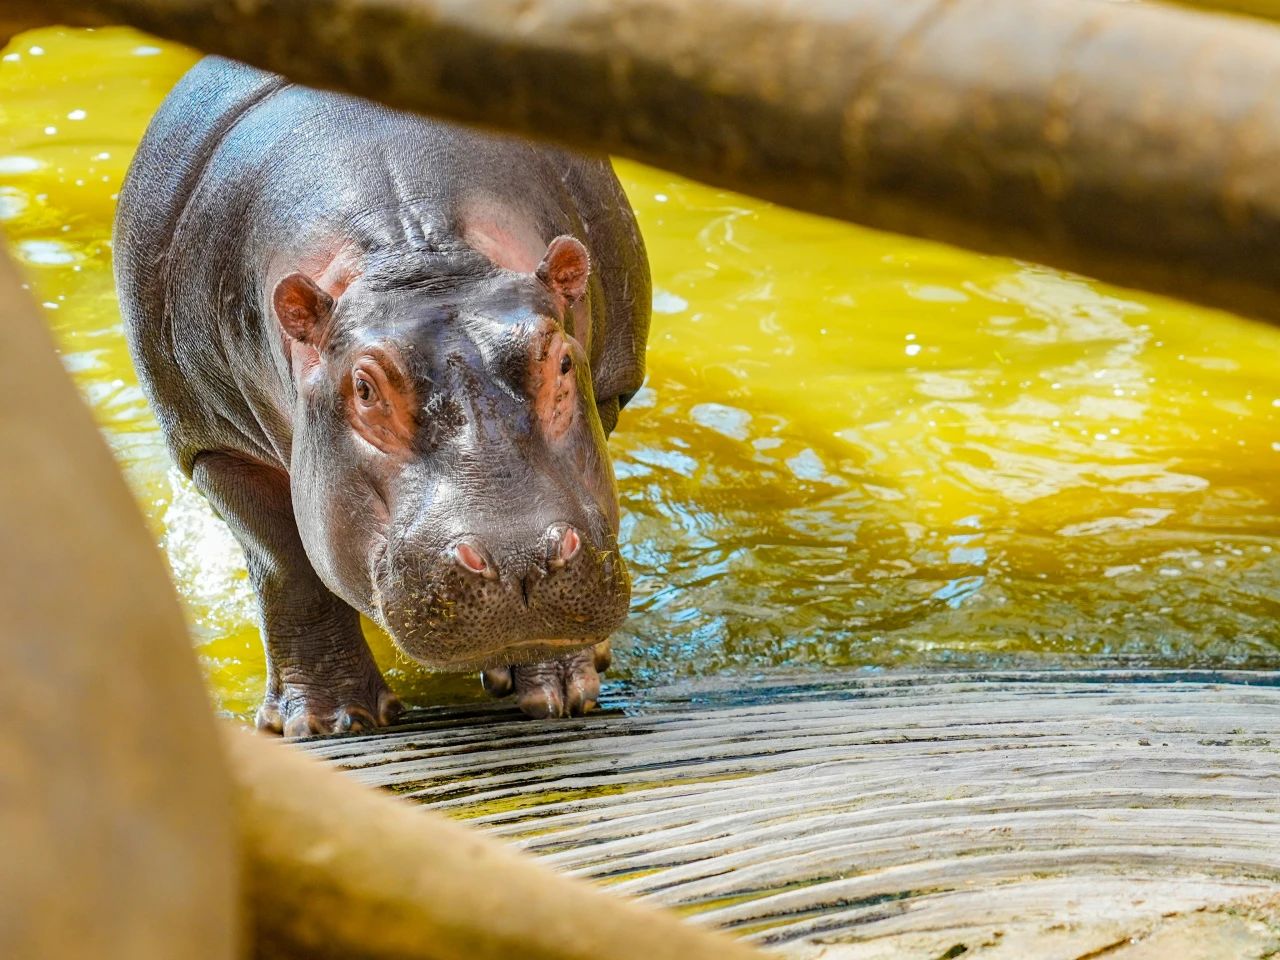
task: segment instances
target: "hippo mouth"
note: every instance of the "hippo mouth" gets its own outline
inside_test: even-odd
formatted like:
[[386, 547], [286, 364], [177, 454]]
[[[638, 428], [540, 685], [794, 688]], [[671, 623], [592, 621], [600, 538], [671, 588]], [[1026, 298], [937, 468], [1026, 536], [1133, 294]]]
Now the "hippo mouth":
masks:
[[630, 605], [630, 577], [612, 538], [605, 549], [583, 544], [573, 563], [563, 567], [523, 564], [518, 577], [505, 572], [517, 565], [509, 560], [497, 564], [500, 574], [479, 577], [453, 561], [432, 563], [425, 569], [390, 548], [377, 577], [378, 619], [404, 654], [431, 668], [458, 672], [554, 659], [604, 640], [623, 623]]

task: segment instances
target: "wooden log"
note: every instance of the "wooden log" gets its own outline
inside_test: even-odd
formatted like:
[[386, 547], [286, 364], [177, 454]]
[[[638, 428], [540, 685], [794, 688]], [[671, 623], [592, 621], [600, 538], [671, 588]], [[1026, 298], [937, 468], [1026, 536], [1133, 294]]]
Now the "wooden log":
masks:
[[541, 855], [558, 869], [673, 908], [757, 942], [807, 957], [934, 959], [941, 956], [992, 958], [1127, 956], [1127, 940], [1160, 943], [1193, 931], [1206, 957], [1264, 956], [1280, 942], [1280, 673], [1233, 674], [1084, 672], [779, 681], [743, 688], [728, 680], [640, 693], [609, 715], [562, 723], [522, 722], [500, 709], [437, 710], [381, 736], [310, 742], [306, 750], [347, 770], [353, 778], [466, 819]]
[[162, 559], [92, 419], [55, 357], [45, 324], [23, 290], [12, 262], [0, 252], [0, 377], [7, 398], [0, 408], [0, 541], [6, 554], [0, 565], [0, 699], [7, 711], [0, 733], [0, 956], [8, 960], [170, 960], [229, 960], [238, 954], [236, 851], [231, 790], [203, 685]]
[[253, 942], [258, 956], [307, 960], [507, 960], [514, 956], [535, 960], [749, 960], [760, 955], [744, 945], [679, 921], [675, 916], [632, 905], [559, 875], [471, 829], [358, 786], [283, 744], [246, 731], [229, 730], [227, 744], [239, 789], [249, 902], [253, 904]]
[[232, 782], [177, 602], [158, 552], [98, 431], [52, 351], [47, 330], [23, 292], [11, 261], [0, 254], [0, 376], [10, 399], [0, 410], [0, 445], [7, 462], [0, 474], [0, 541], [9, 552], [0, 582], [0, 697], [11, 713], [0, 734], [0, 952], [4, 960], [233, 960], [247, 916], [255, 956], [357, 960], [495, 960], [516, 955], [535, 960], [751, 960], [756, 951], [648, 908], [630, 905], [555, 874], [497, 842], [442, 818], [428, 819], [276, 744], [236, 729], [227, 740]]
[[217, 0], [9, 0], [9, 22], [120, 22], [287, 74], [301, 82], [343, 89], [401, 107], [633, 158], [792, 206], [876, 227], [1034, 260], [1280, 323], [1280, 86], [1280, 27], [1163, 6], [1069, 0], [873, 0], [809, 3], [749, 0], [703, 3], [674, 0], [269, 0], [230, 4]]
[[1183, 6], [1205, 10], [1243, 15], [1280, 21], [1280, 0], [1170, 0]]

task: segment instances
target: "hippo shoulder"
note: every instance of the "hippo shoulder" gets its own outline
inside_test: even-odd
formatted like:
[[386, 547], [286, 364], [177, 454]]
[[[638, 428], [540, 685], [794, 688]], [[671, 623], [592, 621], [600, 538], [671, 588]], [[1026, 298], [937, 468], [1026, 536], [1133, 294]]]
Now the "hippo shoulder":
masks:
[[[122, 185], [116, 215], [113, 240], [114, 270], [121, 311], [133, 360], [142, 385], [156, 411], [172, 453], [184, 472], [190, 473], [194, 454], [220, 430], [232, 405], [213, 400], [229, 391], [208, 389], [207, 377], [225, 382], [211, 338], [190, 336], [171, 329], [177, 316], [188, 329], [203, 322], [190, 303], [174, 301], [170, 274], [179, 269], [184, 292], [197, 291], [196, 277], [203, 271], [220, 270], [227, 257], [207, 244], [201, 246], [182, 241], [180, 226], [219, 146], [246, 115], [273, 94], [290, 86], [286, 79], [214, 56], [200, 61], [180, 80], [151, 121]], [[205, 402], [190, 403], [189, 388], [199, 381]]]
[[284, 78], [217, 57], [204, 58], [180, 80], [152, 120], [134, 158], [120, 194], [116, 222], [116, 247], [119, 251], [141, 255], [144, 261], [154, 260], [152, 247], [168, 238], [209, 159], [228, 130], [253, 107], [289, 84]]

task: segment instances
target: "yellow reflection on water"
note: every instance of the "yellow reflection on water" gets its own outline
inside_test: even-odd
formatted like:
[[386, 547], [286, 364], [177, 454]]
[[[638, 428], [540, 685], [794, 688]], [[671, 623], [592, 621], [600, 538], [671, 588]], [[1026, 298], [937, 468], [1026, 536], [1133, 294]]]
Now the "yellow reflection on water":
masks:
[[[1018, 262], [973, 255], [786, 211], [630, 164], [618, 165], [649, 242], [656, 288], [649, 383], [626, 411], [613, 443], [625, 508], [624, 537], [637, 588], [633, 616], [616, 641], [618, 675], [634, 681], [773, 667], [1059, 664], [1275, 665], [1280, 572], [1280, 332]], [[43, 30], [18, 37], [0, 58], [0, 218], [62, 348], [63, 360], [93, 408], [173, 566], [218, 703], [245, 716], [261, 694], [263, 664], [239, 548], [196, 493], [171, 469], [128, 362], [111, 287], [109, 236], [115, 195], [134, 146], [163, 95], [193, 60], [192, 53], [123, 30]], [[432, 677], [398, 657], [384, 637], [374, 647], [394, 686], [413, 700], [476, 695], [473, 679]]]

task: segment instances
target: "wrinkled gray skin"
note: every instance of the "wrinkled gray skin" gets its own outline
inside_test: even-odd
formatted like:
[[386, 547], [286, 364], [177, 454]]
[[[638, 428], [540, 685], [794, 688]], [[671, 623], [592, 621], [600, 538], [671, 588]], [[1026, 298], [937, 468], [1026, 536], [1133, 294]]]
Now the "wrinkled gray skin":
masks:
[[435, 122], [343, 96], [315, 91], [228, 61], [209, 57], [192, 69], [166, 100], [146, 134], [121, 192], [115, 235], [116, 276], [131, 353], [173, 456], [239, 538], [258, 597], [270, 675], [258, 726], [294, 735], [367, 728], [389, 722], [399, 710], [362, 637], [357, 611], [384, 626], [410, 657], [445, 670], [479, 669], [494, 694], [515, 693], [524, 711], [540, 716], [582, 712], [593, 704], [608, 656], [607, 638], [627, 613], [630, 580], [617, 550], [618, 501], [605, 443], [621, 407], [642, 382], [651, 290], [644, 247], [631, 210], [608, 162]]

